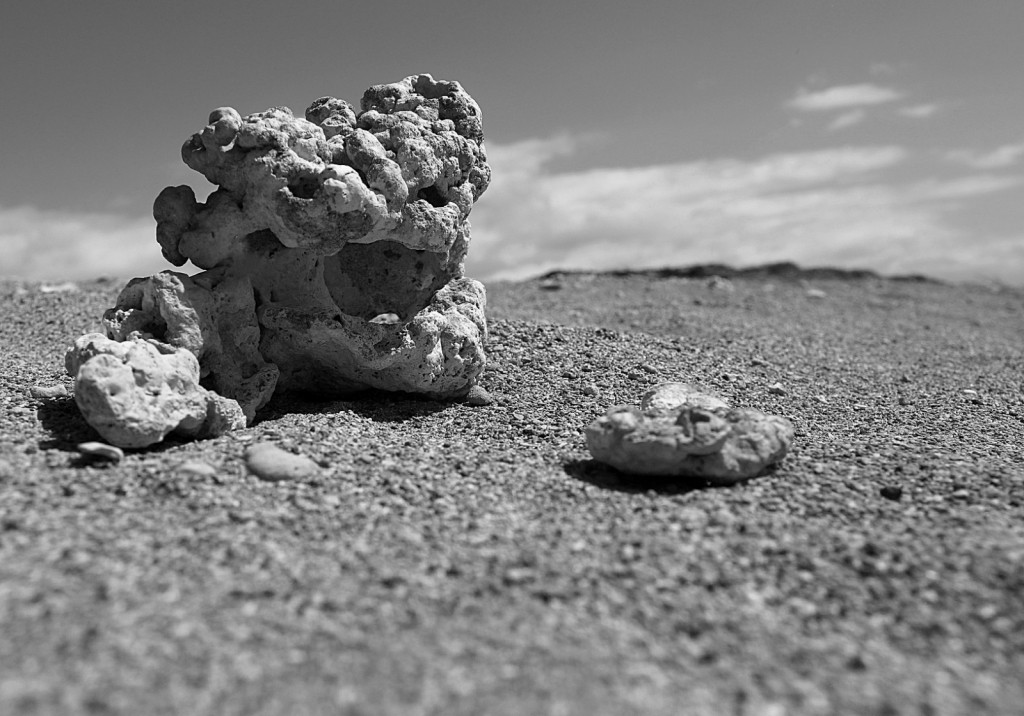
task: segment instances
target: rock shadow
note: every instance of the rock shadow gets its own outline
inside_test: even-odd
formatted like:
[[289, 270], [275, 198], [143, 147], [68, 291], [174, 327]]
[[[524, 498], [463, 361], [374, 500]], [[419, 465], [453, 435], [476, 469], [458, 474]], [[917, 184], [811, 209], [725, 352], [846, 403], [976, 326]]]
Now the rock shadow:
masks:
[[592, 459], [568, 461], [564, 466], [564, 470], [570, 477], [602, 489], [632, 494], [652, 491], [664, 495], [679, 495], [711, 487], [704, 480], [697, 478], [684, 479], [656, 476], [634, 475], [623, 473], [612, 467]]
[[37, 407], [37, 417], [50, 436], [39, 441], [36, 446], [41, 450], [55, 449], [67, 452], [77, 452], [77, 445], [82, 442], [103, 440], [95, 430], [86, 423], [73, 397], [43, 399]]
[[440, 412], [458, 404], [459, 400], [438, 400], [415, 394], [369, 389], [343, 398], [334, 396], [326, 397], [313, 394], [297, 392], [275, 395], [266, 406], [257, 413], [255, 425], [292, 414], [315, 415], [328, 415], [347, 410], [374, 421], [384, 423], [400, 423]]

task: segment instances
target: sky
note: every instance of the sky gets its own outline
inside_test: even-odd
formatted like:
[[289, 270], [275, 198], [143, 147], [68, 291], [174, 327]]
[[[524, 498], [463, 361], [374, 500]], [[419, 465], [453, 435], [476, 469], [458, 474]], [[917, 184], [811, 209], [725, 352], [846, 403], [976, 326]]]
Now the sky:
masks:
[[1024, 286], [1024, 3], [1019, 0], [605, 0], [369, 2], [278, 0], [72, 3], [38, 0], [5, 9], [0, 28], [0, 275], [50, 281], [144, 275], [168, 268], [156, 245], [152, 201], [164, 186], [188, 183], [203, 197], [214, 188], [180, 161], [179, 148], [217, 106], [233, 106], [243, 115], [286, 104], [299, 115], [315, 99], [329, 94], [357, 104], [365, 88], [421, 73], [459, 82], [480, 104], [493, 183], [474, 207], [467, 274], [480, 279], [525, 278], [551, 270], [645, 268], [719, 262], [742, 266], [778, 261], [876, 270], [884, 274], [921, 273], [948, 280]]

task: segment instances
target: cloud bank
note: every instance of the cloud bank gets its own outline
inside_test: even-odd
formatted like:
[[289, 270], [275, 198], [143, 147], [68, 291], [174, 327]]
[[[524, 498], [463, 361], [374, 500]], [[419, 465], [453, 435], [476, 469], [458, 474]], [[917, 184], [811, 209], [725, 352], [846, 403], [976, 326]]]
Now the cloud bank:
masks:
[[811, 91], [801, 88], [796, 96], [787, 103], [791, 108], [803, 111], [825, 111], [875, 105], [893, 101], [903, 97], [902, 93], [893, 89], [869, 83], [835, 86], [817, 91]]
[[[560, 173], [551, 169], [552, 160], [594, 148], [592, 137], [559, 136], [488, 147], [494, 181], [471, 215], [474, 236], [467, 263], [467, 274], [483, 279], [524, 278], [555, 269], [609, 270], [723, 262], [741, 266], [777, 261], [874, 269], [883, 273], [924, 273], [954, 280], [996, 280], [1024, 286], [1024, 233], [970, 225], [965, 213], [984, 214], [976, 209], [985, 198], [1022, 184], [1022, 178], [1004, 170], [1024, 157], [1021, 145], [1008, 145], [989, 152], [947, 152], [947, 166], [962, 166], [970, 174], [897, 183], [888, 178], [896, 170], [903, 174], [915, 158], [902, 146], [852, 146], [775, 154], [751, 159], [717, 159], [628, 168], [598, 168]], [[75, 213], [0, 207], [0, 276], [55, 281], [147, 275], [173, 267], [162, 259], [155, 237], [155, 223], [150, 217], [127, 217], [112, 213]]]
[[155, 223], [152, 218], [128, 217], [110, 213], [82, 213], [43, 211], [33, 207], [0, 208], [0, 276], [12, 276], [33, 280], [86, 280], [104, 276], [114, 277], [147, 275], [172, 266], [162, 259], [155, 235]]
[[991, 251], [978, 251], [984, 237], [967, 237], [951, 218], [971, 200], [1021, 184], [1019, 177], [980, 174], [903, 183], [886, 182], [884, 172], [909, 162], [909, 152], [899, 146], [865, 146], [776, 154], [752, 160], [722, 159], [632, 168], [601, 168], [563, 173], [552, 173], [547, 163], [576, 149], [578, 142], [568, 135], [487, 148], [495, 179], [471, 215], [474, 237], [467, 266], [469, 274], [483, 278], [524, 278], [555, 269], [603, 270], [723, 262], [742, 266], [789, 259], [801, 264], [872, 268], [884, 273], [928, 273], [949, 279], [995, 279], [1024, 284], [1024, 241], [1011, 236], [991, 240]]

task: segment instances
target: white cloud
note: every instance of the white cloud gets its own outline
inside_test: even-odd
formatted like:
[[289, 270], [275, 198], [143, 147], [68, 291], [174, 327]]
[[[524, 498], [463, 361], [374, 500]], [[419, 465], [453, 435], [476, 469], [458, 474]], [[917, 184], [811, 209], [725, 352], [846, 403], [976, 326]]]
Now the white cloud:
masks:
[[927, 118], [935, 114], [939, 109], [938, 104], [922, 104], [900, 108], [896, 113], [904, 117], [919, 119]]
[[849, 112], [844, 113], [836, 117], [826, 128], [830, 131], [835, 131], [850, 127], [860, 123], [866, 118], [866, 112], [861, 109], [856, 109]]
[[803, 111], [824, 111], [881, 104], [902, 98], [903, 94], [893, 89], [868, 83], [848, 85], [840, 85], [817, 91], [808, 91], [802, 88], [798, 91], [796, 96], [787, 103], [791, 108]]
[[1003, 145], [989, 152], [979, 152], [965, 149], [947, 151], [944, 156], [947, 160], [954, 163], [965, 165], [973, 169], [984, 170], [1002, 168], [1012, 166], [1024, 157], [1024, 143]]
[[145, 275], [173, 267], [163, 260], [155, 236], [155, 221], [151, 218], [127, 217], [110, 213], [84, 213], [45, 211], [26, 206], [0, 209], [0, 276], [39, 280], [85, 280], [105, 276], [124, 276]]
[[[656, 267], [720, 261], [741, 266], [788, 259], [806, 265], [863, 266], [884, 272], [917, 272], [924, 267], [946, 277], [967, 276], [973, 264], [953, 247], [971, 245], [949, 219], [949, 214], [978, 197], [1021, 184], [1020, 178], [982, 175], [895, 185], [883, 181], [879, 173], [909, 161], [908, 152], [897, 146], [855, 147], [772, 155], [752, 160], [722, 159], [633, 168], [601, 168], [553, 175], [546, 167], [543, 159], [572, 152], [572, 138], [561, 138], [490, 147], [489, 155], [494, 171], [493, 184], [472, 212], [473, 240], [467, 264], [468, 274], [482, 278], [523, 278], [554, 269], [606, 269]], [[1024, 283], [1024, 260], [1001, 266], [1004, 279]], [[971, 237], [975, 245], [984, 237]]]

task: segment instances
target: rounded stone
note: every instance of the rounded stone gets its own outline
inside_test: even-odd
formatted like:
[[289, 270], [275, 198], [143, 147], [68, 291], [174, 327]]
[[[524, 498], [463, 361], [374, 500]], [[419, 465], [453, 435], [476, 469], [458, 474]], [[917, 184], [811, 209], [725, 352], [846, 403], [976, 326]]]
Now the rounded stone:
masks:
[[245, 450], [244, 457], [247, 468], [253, 474], [259, 478], [268, 481], [296, 480], [316, 474], [320, 467], [313, 461], [307, 457], [286, 451], [271, 443], [261, 442], [250, 446]]

